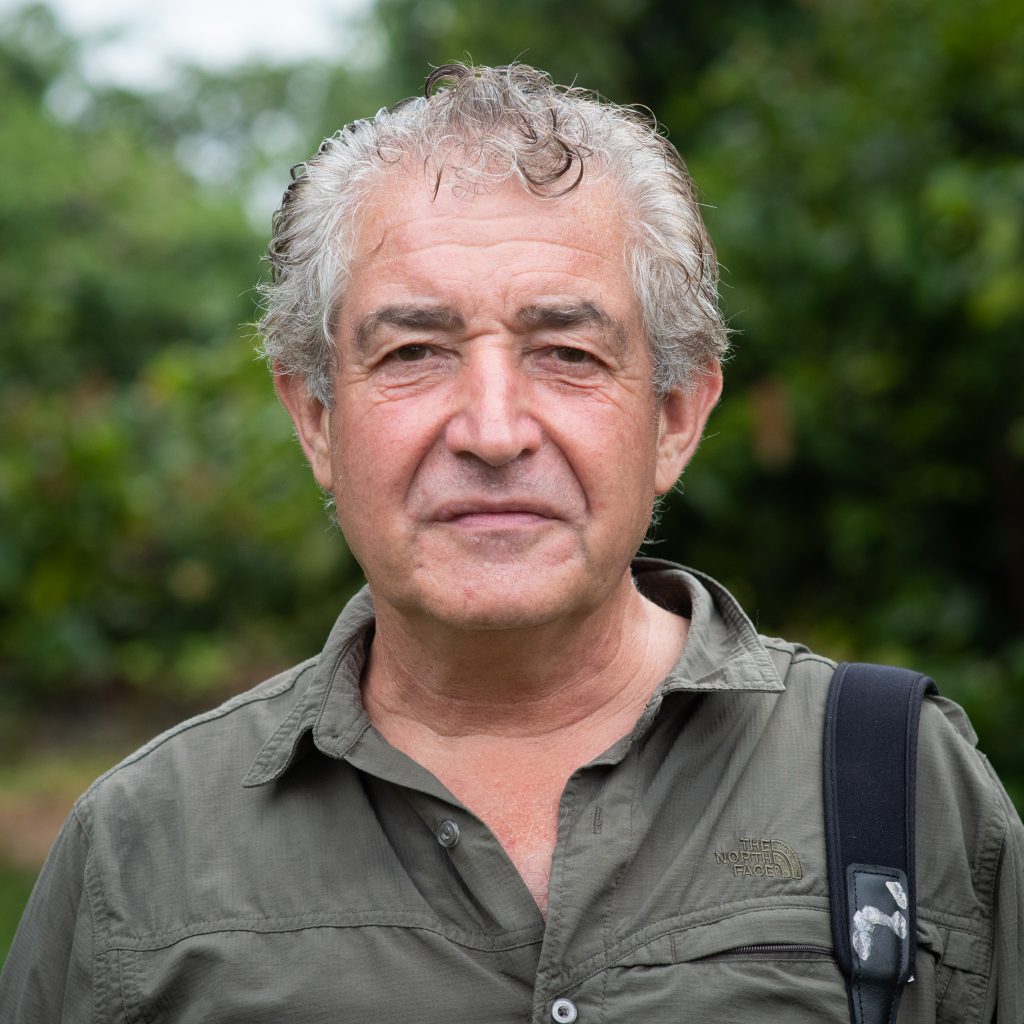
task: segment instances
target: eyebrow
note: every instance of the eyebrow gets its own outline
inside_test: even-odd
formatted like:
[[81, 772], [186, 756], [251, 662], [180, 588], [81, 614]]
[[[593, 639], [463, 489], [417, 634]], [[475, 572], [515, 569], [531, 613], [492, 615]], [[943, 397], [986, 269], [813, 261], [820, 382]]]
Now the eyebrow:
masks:
[[[357, 350], [364, 355], [370, 351], [375, 333], [385, 326], [415, 330], [429, 330], [455, 333], [465, 329], [465, 322], [459, 314], [447, 306], [422, 306], [410, 304], [392, 304], [380, 308], [364, 317], [356, 327], [355, 336]], [[524, 330], [561, 329], [595, 326], [603, 328], [613, 339], [620, 354], [627, 348], [626, 333], [621, 323], [592, 302], [581, 301], [550, 305], [530, 304], [517, 310], [516, 319]]]
[[596, 326], [602, 328], [612, 336], [619, 351], [624, 351], [627, 345], [626, 333], [621, 323], [592, 302], [583, 301], [556, 305], [531, 305], [521, 308], [517, 313], [517, 320], [526, 330], [553, 329], [570, 329], [579, 327]]
[[404, 304], [396, 304], [382, 307], [366, 316], [357, 326], [355, 334], [356, 346], [359, 351], [364, 354], [370, 350], [373, 338], [377, 331], [386, 326], [415, 330], [433, 330], [451, 333], [464, 329], [465, 324], [461, 317], [451, 308], [443, 306], [420, 306]]

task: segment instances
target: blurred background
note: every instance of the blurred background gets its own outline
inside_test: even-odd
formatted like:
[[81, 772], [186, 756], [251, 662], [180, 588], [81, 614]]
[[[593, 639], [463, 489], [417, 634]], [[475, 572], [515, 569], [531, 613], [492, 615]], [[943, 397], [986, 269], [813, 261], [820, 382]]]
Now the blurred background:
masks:
[[316, 651], [361, 575], [330, 523], [252, 344], [261, 255], [288, 170], [346, 122], [420, 90], [429, 67], [454, 58], [501, 64], [518, 57], [617, 100], [650, 106], [693, 170], [723, 267], [724, 301], [736, 337], [725, 398], [648, 551], [704, 569], [733, 589], [763, 632], [801, 639], [829, 656], [899, 663], [928, 672], [970, 712], [985, 751], [1024, 808], [1024, 17], [1018, 0], [510, 0], [367, 0], [204, 4], [187, 0], [145, 13], [139, 0], [61, 0], [51, 7], [1, 0], [0, 18], [0, 958], [45, 852], [73, 799], [94, 777], [155, 732]]

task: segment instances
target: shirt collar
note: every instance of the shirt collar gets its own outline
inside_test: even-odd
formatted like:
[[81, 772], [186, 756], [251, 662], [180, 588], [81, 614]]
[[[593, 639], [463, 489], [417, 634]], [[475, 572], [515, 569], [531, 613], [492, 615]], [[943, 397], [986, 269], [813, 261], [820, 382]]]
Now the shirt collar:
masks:
[[[678, 661], [658, 689], [661, 694], [682, 691], [780, 691], [785, 688], [771, 657], [755, 629], [732, 595], [711, 577], [660, 559], [638, 558], [633, 563], [634, 580], [640, 592], [657, 603], [690, 619], [687, 641]], [[303, 739], [310, 733], [316, 747], [329, 756], [343, 758], [371, 726], [360, 698], [360, 679], [374, 631], [374, 612], [369, 590], [365, 586], [345, 607], [334, 626], [301, 697], [264, 744], [243, 781], [245, 787], [259, 786], [279, 778], [294, 762]]]
[[775, 664], [757, 631], [734, 597], [711, 576], [660, 559], [636, 558], [632, 568], [637, 587], [650, 600], [690, 619], [686, 644], [677, 662], [659, 688], [659, 693], [732, 690], [778, 692], [785, 688]]
[[317, 659], [303, 694], [264, 744], [243, 781], [246, 787], [263, 785], [280, 777], [295, 760], [303, 738], [311, 733], [315, 744], [326, 753], [341, 758], [370, 726], [360, 698], [360, 679], [374, 631], [375, 620], [371, 596], [368, 587], [363, 587], [345, 606], [330, 633], [323, 650]]

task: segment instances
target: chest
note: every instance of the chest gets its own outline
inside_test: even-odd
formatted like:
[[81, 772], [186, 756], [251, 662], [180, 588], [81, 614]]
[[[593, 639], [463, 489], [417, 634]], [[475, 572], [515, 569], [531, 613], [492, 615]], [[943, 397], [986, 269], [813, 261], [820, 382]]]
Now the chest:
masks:
[[[217, 886], [216, 898], [235, 902], [244, 890], [253, 893], [249, 906], [232, 905], [213, 915], [208, 900], [190, 927], [106, 944], [116, 948], [123, 995], [136, 1020], [238, 1021], [417, 1020], [426, 1006], [443, 1019], [549, 1022], [556, 1002], [569, 998], [582, 1024], [587, 1021], [675, 1020], [682, 1005], [695, 1020], [777, 1020], [792, 1024], [843, 1024], [849, 1018], [842, 981], [829, 954], [827, 901], [797, 890], [796, 880], [755, 874], [740, 876], [715, 853], [748, 850], [732, 840], [729, 808], [713, 807], [711, 850], [695, 794], [662, 791], [669, 780], [648, 779], [651, 807], [634, 786], [600, 786], [587, 776], [571, 778], [564, 793], [527, 786], [518, 795], [488, 787], [459, 795], [472, 814], [364, 778], [346, 803], [346, 818], [323, 817], [329, 838], [294, 828], [302, 870], [289, 872], [289, 887], [250, 884], [247, 873], [232, 865], [233, 886]], [[752, 955], [749, 947], [770, 942], [808, 945], [815, 953]], [[438, 815], [449, 817], [460, 827], [457, 843], [441, 845], [431, 831]], [[546, 927], [528, 912], [513, 866], [547, 916]], [[764, 1017], [762, 1009], [785, 992], [785, 1016]], [[550, 871], [557, 842], [555, 886]]]
[[529, 798], [509, 799], [502, 802], [484, 800], [472, 808], [491, 830], [520, 875], [543, 914], [547, 913], [549, 884], [552, 862], [558, 839], [558, 809], [561, 790], [556, 793], [532, 794]]
[[549, 764], [527, 774], [491, 771], [450, 773], [440, 780], [492, 833], [524, 882], [542, 913], [546, 914], [552, 862], [558, 839], [559, 805], [570, 769], [554, 768]]
[[[96, 1019], [268, 1024], [287, 1021], [417, 1020], [427, 1016], [450, 1021], [550, 1022], [556, 1001], [571, 999], [579, 1024], [633, 1020], [690, 1020], [844, 1024], [849, 1018], [845, 988], [832, 957], [818, 799], [821, 750], [806, 741], [807, 728], [776, 735], [780, 715], [766, 718], [699, 750], [676, 728], [657, 757], [635, 758], [574, 774], [560, 786], [517, 774], [515, 783], [471, 778], [458, 797], [473, 815], [431, 793], [358, 772], [345, 763], [307, 761], [285, 786], [241, 793], [235, 813], [216, 817], [202, 804], [166, 826], [189, 836], [186, 858], [134, 857], [94, 888], [114, 898], [96, 920], [97, 969], [106, 973], [97, 990], [110, 1003]], [[979, 1020], [985, 998], [976, 999], [977, 1015], [936, 1016], [936, 993], [950, 978], [937, 972], [941, 948], [921, 948], [915, 977], [901, 1005], [900, 1024]], [[546, 928], [516, 882], [511, 864], [549, 907]], [[450, 817], [460, 828], [456, 844], [438, 843], [437, 822]], [[123, 824], [106, 854], [95, 859], [101, 870], [126, 845]], [[765, 756], [769, 748], [787, 751], [787, 772]], [[140, 850], [154, 847], [151, 826], [138, 840]], [[800, 862], [775, 857], [783, 842]]]

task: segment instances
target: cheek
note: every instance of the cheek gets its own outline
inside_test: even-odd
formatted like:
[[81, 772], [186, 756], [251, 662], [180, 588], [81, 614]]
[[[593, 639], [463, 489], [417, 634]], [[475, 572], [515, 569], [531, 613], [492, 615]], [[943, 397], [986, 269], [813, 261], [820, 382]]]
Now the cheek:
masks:
[[613, 513], [618, 520], [642, 519], [646, 522], [655, 496], [656, 454], [657, 435], [655, 426], [644, 410], [637, 410], [632, 416], [593, 417], [582, 423], [575, 423], [575, 430], [562, 434], [567, 439], [563, 450], [583, 488], [593, 513]]
[[398, 507], [430, 443], [429, 418], [423, 411], [401, 403], [383, 403], [356, 408], [352, 402], [337, 418], [335, 435], [337, 442], [333, 449], [334, 490], [339, 509], [342, 501], [358, 501], [364, 510], [370, 507]]

